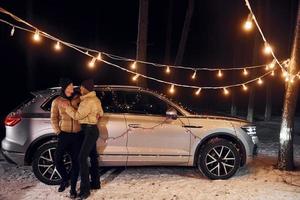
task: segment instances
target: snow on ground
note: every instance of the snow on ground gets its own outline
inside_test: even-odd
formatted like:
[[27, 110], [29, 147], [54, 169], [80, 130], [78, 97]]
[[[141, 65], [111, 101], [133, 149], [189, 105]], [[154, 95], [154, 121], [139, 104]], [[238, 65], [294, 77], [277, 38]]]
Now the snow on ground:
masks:
[[[283, 172], [275, 169], [276, 161], [277, 158], [279, 123], [258, 123], [258, 133], [261, 143], [258, 156], [246, 167], [241, 168], [237, 174], [232, 178], [228, 180], [209, 180], [197, 172], [194, 168], [186, 167], [138, 167], [118, 168], [107, 168], [101, 169], [101, 173], [102, 189], [92, 192], [90, 199], [156, 199], [164, 200], [191, 199], [201, 199], [205, 200], [216, 199], [226, 199], [230, 200], [245, 199], [271, 199], [281, 200], [300, 199], [300, 169], [290, 172]], [[35, 199], [68, 199], [69, 189], [62, 193], [57, 193], [57, 186], [48, 186], [38, 181], [34, 176], [30, 167], [17, 167], [7, 163], [0, 157], [0, 200]], [[297, 166], [300, 166], [300, 135], [295, 135], [295, 159]]]

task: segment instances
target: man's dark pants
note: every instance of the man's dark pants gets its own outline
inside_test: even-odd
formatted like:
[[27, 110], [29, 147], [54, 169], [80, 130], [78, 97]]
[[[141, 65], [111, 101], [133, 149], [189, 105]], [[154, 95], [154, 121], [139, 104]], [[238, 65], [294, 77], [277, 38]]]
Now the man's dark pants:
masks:
[[[90, 191], [90, 188], [89, 173], [91, 173], [92, 184], [99, 184], [100, 179], [98, 171], [98, 155], [96, 145], [97, 140], [99, 136], [99, 133], [98, 128], [96, 125], [92, 125], [82, 124], [81, 127], [84, 134], [84, 138], [82, 144], [79, 154], [78, 159], [79, 160], [80, 172], [81, 179], [80, 190], [81, 193], [88, 192]], [[91, 171], [89, 171], [88, 158], [90, 155], [91, 167]]]
[[67, 182], [69, 178], [69, 176], [64, 165], [63, 158], [67, 151], [70, 155], [72, 160], [71, 181], [71, 190], [76, 190], [76, 184], [78, 179], [79, 171], [78, 157], [80, 150], [81, 142], [82, 142], [80, 133], [71, 133], [61, 132], [58, 136], [58, 143], [55, 155], [55, 160], [56, 168], [60, 174], [62, 179], [62, 182]]

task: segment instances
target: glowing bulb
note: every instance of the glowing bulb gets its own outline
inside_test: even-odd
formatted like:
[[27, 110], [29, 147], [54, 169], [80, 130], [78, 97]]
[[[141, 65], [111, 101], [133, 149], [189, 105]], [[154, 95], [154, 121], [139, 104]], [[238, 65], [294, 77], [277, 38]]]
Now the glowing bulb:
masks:
[[243, 86], [243, 90], [246, 91], [248, 90], [248, 88], [245, 84], [241, 85]]
[[249, 74], [247, 70], [245, 68], [243, 71], [243, 75], [246, 76]]
[[276, 64], [276, 60], [275, 59], [269, 64], [269, 68], [272, 69], [274, 68]]
[[282, 77], [287, 77], [288, 76], [288, 72], [287, 71], [283, 71], [282, 73]]
[[132, 79], [133, 81], [137, 81], [138, 77], [139, 79], [139, 74], [136, 74]]
[[171, 71], [169, 66], [167, 66], [166, 71], [166, 72], [168, 75]]
[[244, 24], [243, 26], [244, 30], [249, 31], [253, 28], [252, 17], [251, 13], [250, 15], [249, 13], [247, 20]]
[[264, 54], [269, 55], [273, 52], [272, 47], [267, 43], [265, 43], [264, 52]]
[[131, 66], [131, 69], [136, 69], [136, 62], [133, 62]]
[[169, 93], [174, 94], [175, 92], [175, 86], [172, 84], [169, 90]]
[[290, 80], [288, 75], [287, 77], [286, 75], [285, 81], [288, 82]]
[[96, 58], [93, 57], [92, 59], [88, 64], [89, 67], [92, 68], [96, 65], [95, 64]]
[[265, 70], [268, 71], [269, 69], [269, 65], [266, 65]]
[[196, 70], [195, 70], [191, 78], [194, 79], [196, 79], [196, 72], [197, 74]]
[[293, 84], [294, 82], [294, 78], [291, 78], [290, 83]]
[[223, 88], [223, 92], [225, 96], [229, 95], [229, 90], [228, 90], [225, 88]]
[[11, 30], [10, 36], [13, 36], [15, 31], [15, 27], [13, 26]]
[[195, 91], [195, 95], [199, 96], [198, 95], [200, 94], [201, 90], [201, 88], [198, 88], [196, 92]]
[[57, 51], [61, 50], [61, 47], [60, 42], [58, 42], [54, 45], [54, 49]]
[[99, 52], [97, 58], [98, 61], [101, 61], [102, 60], [102, 56], [101, 52]]
[[261, 85], [263, 84], [263, 82], [261, 78], [258, 79], [258, 84]]
[[34, 41], [39, 42], [41, 40], [40, 35], [38, 30], [37, 29], [34, 35], [33, 34], [33, 39]]
[[223, 76], [221, 69], [220, 71], [219, 69], [217, 76], [220, 78]]
[[271, 73], [271, 76], [274, 76], [275, 74], [274, 69]]
[[299, 78], [297, 79], [300, 79], [300, 75], [299, 74], [295, 75]]

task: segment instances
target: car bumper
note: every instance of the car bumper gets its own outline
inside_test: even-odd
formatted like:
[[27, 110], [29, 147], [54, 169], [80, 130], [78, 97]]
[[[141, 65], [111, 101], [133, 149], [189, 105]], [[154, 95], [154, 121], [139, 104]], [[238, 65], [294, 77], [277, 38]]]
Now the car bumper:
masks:
[[1, 145], [1, 152], [6, 160], [10, 163], [13, 163], [17, 165], [24, 165], [24, 161], [25, 153], [23, 152], [13, 151], [16, 149], [20, 149], [20, 145], [17, 144], [9, 141], [5, 139], [3, 139]]

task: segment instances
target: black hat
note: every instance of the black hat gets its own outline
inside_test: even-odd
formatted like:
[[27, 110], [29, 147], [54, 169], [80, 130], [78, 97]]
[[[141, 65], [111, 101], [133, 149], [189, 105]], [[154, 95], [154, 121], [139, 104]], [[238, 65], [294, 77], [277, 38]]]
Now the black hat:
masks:
[[59, 83], [60, 86], [62, 91], [64, 92], [68, 86], [69, 85], [74, 82], [70, 79], [68, 78], [60, 78]]
[[94, 91], [94, 81], [91, 79], [89, 79], [84, 81], [81, 83], [81, 87], [82, 85], [86, 90], [90, 91]]

